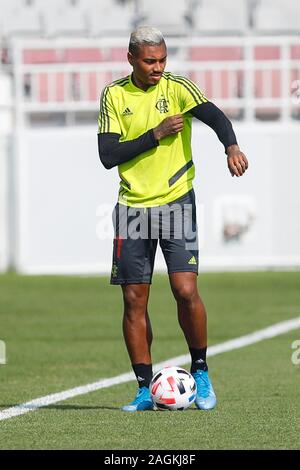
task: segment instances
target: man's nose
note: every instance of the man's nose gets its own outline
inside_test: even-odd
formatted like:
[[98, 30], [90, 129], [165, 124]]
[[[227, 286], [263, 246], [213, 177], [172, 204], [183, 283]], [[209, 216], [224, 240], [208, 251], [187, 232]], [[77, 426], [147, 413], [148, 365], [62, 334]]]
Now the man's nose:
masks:
[[163, 69], [163, 64], [162, 64], [159, 62], [155, 62], [154, 67], [154, 71], [157, 72], [161, 72]]

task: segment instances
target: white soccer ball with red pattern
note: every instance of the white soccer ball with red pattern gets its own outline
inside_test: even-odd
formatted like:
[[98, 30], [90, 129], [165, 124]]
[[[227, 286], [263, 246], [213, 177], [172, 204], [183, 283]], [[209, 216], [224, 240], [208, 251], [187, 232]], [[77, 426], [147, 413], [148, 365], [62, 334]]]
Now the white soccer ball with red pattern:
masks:
[[196, 384], [194, 379], [191, 374], [181, 367], [171, 366], [162, 369], [153, 376], [150, 385], [150, 391], [152, 399], [156, 409], [161, 410], [184, 410], [190, 407], [194, 403], [196, 396]]

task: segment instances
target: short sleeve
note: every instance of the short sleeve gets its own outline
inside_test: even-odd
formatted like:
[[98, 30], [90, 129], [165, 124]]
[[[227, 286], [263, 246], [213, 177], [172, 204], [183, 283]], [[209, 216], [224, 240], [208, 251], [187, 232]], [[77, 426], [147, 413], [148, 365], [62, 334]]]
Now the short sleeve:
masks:
[[179, 94], [178, 97], [182, 114], [184, 114], [195, 107], [203, 103], [209, 102], [208, 100], [200, 89], [195, 83], [185, 77], [181, 77], [176, 80], [179, 86], [178, 90]]
[[121, 131], [119, 123], [117, 114], [113, 105], [112, 96], [111, 97], [110, 87], [107, 86], [103, 89], [100, 100], [100, 107], [98, 119], [98, 133], [107, 133], [109, 132], [114, 133], [121, 134]]

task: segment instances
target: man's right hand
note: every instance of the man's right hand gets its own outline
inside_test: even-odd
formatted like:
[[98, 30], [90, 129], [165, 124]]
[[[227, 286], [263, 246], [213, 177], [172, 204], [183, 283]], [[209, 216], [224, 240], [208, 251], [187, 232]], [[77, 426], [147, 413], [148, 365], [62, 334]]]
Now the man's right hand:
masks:
[[153, 129], [154, 136], [157, 141], [158, 139], [158, 141], [167, 136], [175, 134], [182, 131], [183, 129], [183, 118], [181, 114], [176, 114], [178, 115], [171, 116], [164, 119], [157, 127]]

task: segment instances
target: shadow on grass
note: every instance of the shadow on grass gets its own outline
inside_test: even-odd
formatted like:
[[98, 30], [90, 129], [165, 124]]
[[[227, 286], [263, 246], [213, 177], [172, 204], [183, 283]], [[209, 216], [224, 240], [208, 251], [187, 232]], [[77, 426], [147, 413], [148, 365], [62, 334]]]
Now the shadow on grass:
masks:
[[[48, 405], [34, 408], [30, 406], [28, 408], [33, 411], [44, 409], [48, 409], [65, 411], [72, 410], [70, 411], [79, 410], [77, 411], [86, 410], [116, 410], [121, 411], [124, 413], [121, 409], [121, 407], [105, 406], [73, 405], [69, 405], [66, 404], [62, 405]], [[0, 404], [0, 412], [5, 409], [13, 407], [20, 407], [20, 403], [16, 404]], [[189, 412], [200, 412], [196, 407], [192, 407], [184, 411], [184, 413]], [[165, 409], [164, 411], [159, 410], [155, 410], [156, 413], [160, 414], [164, 414], [166, 413]], [[154, 410], [146, 410], [146, 412], [150, 412]]]

